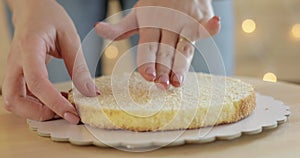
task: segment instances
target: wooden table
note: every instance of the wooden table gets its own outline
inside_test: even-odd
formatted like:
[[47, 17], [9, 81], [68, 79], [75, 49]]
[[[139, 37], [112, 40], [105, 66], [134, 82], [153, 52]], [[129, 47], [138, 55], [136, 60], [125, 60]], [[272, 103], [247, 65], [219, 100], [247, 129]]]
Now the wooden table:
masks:
[[[277, 99], [281, 100], [286, 104], [290, 106], [292, 113], [287, 123], [280, 125], [278, 129], [269, 130], [257, 135], [247, 136], [243, 136], [237, 139], [229, 141], [220, 141], [207, 144], [193, 145], [186, 145], [175, 147], [164, 148], [146, 153], [129, 153], [110, 148], [101, 148], [93, 146], [77, 146], [66, 143], [60, 143], [51, 141], [49, 138], [41, 137], [29, 129], [26, 123], [25, 119], [17, 117], [5, 111], [2, 105], [2, 97], [0, 97], [0, 154], [0, 158], [9, 157], [35, 157], [39, 158], [52, 157], [80, 158], [84, 157], [88, 158], [99, 157], [147, 157], [203, 157], [207, 158], [216, 157], [240, 157], [247, 158], [268, 157], [277, 158], [299, 157], [300, 153], [300, 86], [280, 82], [276, 83], [264, 82], [257, 79], [245, 78], [241, 78], [255, 85], [256, 91], [262, 94], [272, 96]], [[65, 83], [56, 86], [64, 89], [68, 89]]]

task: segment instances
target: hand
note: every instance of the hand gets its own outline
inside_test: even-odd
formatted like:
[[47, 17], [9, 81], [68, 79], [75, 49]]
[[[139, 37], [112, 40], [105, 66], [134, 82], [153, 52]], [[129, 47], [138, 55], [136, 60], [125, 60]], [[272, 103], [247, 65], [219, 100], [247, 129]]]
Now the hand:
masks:
[[62, 117], [71, 123], [77, 124], [79, 121], [79, 117], [74, 107], [55, 88], [48, 79], [48, 75], [46, 67], [46, 62], [48, 62], [51, 56], [63, 59], [69, 73], [72, 78], [75, 85], [82, 94], [89, 96], [95, 96], [97, 90], [91, 78], [82, 52], [80, 48], [81, 42], [73, 23], [65, 11], [56, 1], [50, 0], [28, 0], [24, 1], [14, 0], [9, 0], [9, 4], [13, 12], [13, 22], [15, 27], [15, 31], [8, 59], [8, 69], [3, 86], [3, 94], [5, 109], [25, 118], [42, 121], [51, 119], [55, 117]]
[[191, 42], [202, 38], [206, 38], [219, 32], [220, 28], [220, 19], [216, 16], [213, 17], [213, 10], [211, 4], [211, 0], [139, 0], [132, 11], [119, 23], [114, 25], [103, 22], [97, 23], [95, 29], [98, 35], [113, 40], [120, 40], [131, 36], [137, 33], [140, 35], [137, 57], [138, 70], [145, 79], [149, 81], [154, 81], [164, 89], [168, 89], [171, 84], [176, 87], [181, 86], [184, 80], [184, 76], [188, 72], [194, 52], [194, 48]]

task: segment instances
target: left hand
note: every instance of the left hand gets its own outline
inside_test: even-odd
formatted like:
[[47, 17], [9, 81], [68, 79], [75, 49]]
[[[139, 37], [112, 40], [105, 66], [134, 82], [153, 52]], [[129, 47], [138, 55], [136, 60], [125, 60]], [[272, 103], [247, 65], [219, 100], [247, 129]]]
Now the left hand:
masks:
[[164, 89], [168, 89], [171, 84], [176, 87], [181, 86], [184, 80], [184, 76], [188, 72], [194, 52], [194, 48], [192, 42], [202, 38], [206, 38], [218, 33], [220, 29], [220, 21], [219, 17], [215, 16], [212, 9], [211, 0], [139, 0], [136, 4], [132, 11], [117, 24], [110, 24], [103, 22], [98, 23], [95, 27], [97, 34], [105, 38], [116, 40], [127, 38], [139, 32], [140, 36], [137, 55], [137, 65], [139, 66], [138, 70], [143, 77], [149, 81], [154, 81]]

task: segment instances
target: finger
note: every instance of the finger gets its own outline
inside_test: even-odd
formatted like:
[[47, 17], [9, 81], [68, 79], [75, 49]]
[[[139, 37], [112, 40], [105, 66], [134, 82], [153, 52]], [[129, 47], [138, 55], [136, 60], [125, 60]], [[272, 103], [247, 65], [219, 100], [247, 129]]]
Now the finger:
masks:
[[82, 51], [80, 39], [74, 27], [73, 29], [68, 28], [68, 30], [64, 29], [64, 31], [58, 33], [59, 45], [61, 52], [60, 52], [65, 64], [70, 76], [71, 76], [73, 82], [76, 87], [83, 95], [91, 97], [98, 96], [96, 95], [101, 93], [94, 83], [92, 79], [84, 56]]
[[214, 17], [208, 20], [203, 20], [199, 23], [200, 22], [194, 22], [184, 27], [181, 32], [181, 36], [185, 37], [191, 41], [195, 41], [199, 39], [206, 38], [207, 38], [216, 34], [220, 31], [221, 26], [220, 23], [220, 19], [218, 16], [214, 16]]
[[136, 18], [136, 15], [134, 10], [132, 10], [127, 16], [123, 18], [119, 24], [111, 24], [104, 22], [102, 22], [96, 23], [95, 28], [96, 33], [100, 36], [107, 39], [116, 40], [121, 40], [129, 37], [137, 33], [138, 33], [138, 26]]
[[155, 80], [156, 83], [164, 89], [168, 89], [170, 85], [170, 81], [169, 77], [171, 70], [173, 62], [175, 50], [176, 42], [177, 44], [178, 35], [172, 32], [165, 30], [162, 31], [161, 42], [159, 46], [159, 49], [157, 53], [156, 60], [156, 69], [157, 77]]
[[51, 59], [52, 61], [52, 56], [47, 54], [45, 62], [46, 64], [50, 63]]
[[191, 42], [190, 42], [186, 40], [181, 40], [177, 43], [176, 50], [174, 61], [172, 68], [171, 79], [171, 83], [174, 87], [178, 87], [182, 86], [184, 79], [185, 75], [188, 71], [193, 57], [194, 52], [194, 48]]
[[215, 16], [212, 18], [204, 25], [206, 30], [208, 30], [209, 34], [213, 36], [213, 35], [217, 34], [220, 30], [221, 29], [220, 18], [219, 16]]
[[18, 97], [14, 98], [14, 103], [15, 104], [11, 105], [16, 107], [14, 113], [24, 118], [26, 118], [39, 121], [44, 121], [49, 120], [54, 118], [56, 114], [49, 108], [42, 103], [37, 99], [33, 97], [29, 96], [24, 96], [26, 97]]
[[44, 41], [34, 36], [21, 45], [19, 45], [21, 54], [22, 52], [23, 66], [24, 76], [28, 86], [29, 90], [43, 103], [47, 106], [53, 111], [71, 123], [77, 124], [79, 121], [79, 117], [75, 109], [72, 105], [68, 100], [61, 96], [61, 95], [54, 87], [48, 79], [47, 70], [45, 64], [45, 54], [46, 50]]
[[138, 48], [137, 53], [137, 64], [139, 73], [148, 81], [153, 81], [156, 77], [155, 64], [156, 58], [156, 54], [158, 50], [159, 44], [160, 35], [160, 31], [159, 29], [149, 28], [144, 28], [139, 30], [141, 31], [139, 32], [140, 36]]
[[35, 98], [30, 96], [26, 96], [26, 90], [25, 81], [22, 75], [22, 70], [20, 67], [16, 66], [11, 66], [9, 71], [6, 75], [6, 77], [3, 84], [3, 92], [4, 106], [7, 110], [12, 112], [17, 115], [22, 117], [31, 119], [41, 121], [52, 119], [55, 115], [55, 113], [50, 109], [46, 106], [42, 104], [39, 100]]

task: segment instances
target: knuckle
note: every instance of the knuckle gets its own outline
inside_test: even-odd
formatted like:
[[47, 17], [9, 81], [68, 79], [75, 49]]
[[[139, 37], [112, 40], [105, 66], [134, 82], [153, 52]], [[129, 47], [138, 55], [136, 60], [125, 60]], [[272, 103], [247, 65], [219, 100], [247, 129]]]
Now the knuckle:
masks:
[[203, 35], [207, 34], [207, 30], [206, 32], [205, 27], [202, 21], [198, 22], [192, 22], [188, 25], [187, 25], [186, 29], [189, 29], [187, 36], [191, 38], [190, 39], [194, 40], [199, 39], [201, 39]]
[[172, 59], [174, 55], [174, 52], [171, 50], [166, 50], [164, 51], [159, 51], [157, 55], [157, 57], [162, 59], [165, 60], [166, 58], [170, 59], [171, 58]]
[[78, 33], [75, 28], [64, 28], [63, 31], [58, 32], [60, 36], [64, 37], [66, 41], [67, 40], [71, 41], [76, 43], [73, 44], [77, 44], [79, 43], [80, 45], [80, 37]]
[[149, 43], [147, 47], [147, 51], [150, 52], [156, 52], [157, 50], [157, 44], [153, 42], [151, 43]]
[[171, 50], [166, 50], [164, 51], [159, 51], [157, 55], [157, 60], [156, 62], [157, 66], [157, 70], [158, 74], [165, 74], [170, 72], [172, 66], [172, 62], [174, 57], [174, 52]]
[[202, 24], [198, 24], [198, 27], [195, 32], [195, 36], [192, 38], [196, 39], [200, 39], [201, 38], [203, 34], [204, 26]]
[[187, 58], [192, 57], [194, 53], [194, 49], [193, 46], [192, 46], [189, 44], [185, 45], [184, 45], [181, 52], [183, 56]]
[[203, 18], [209, 17], [211, 13], [210, 10], [209, 11], [207, 7], [206, 9], [204, 9], [202, 10], [202, 14]]

